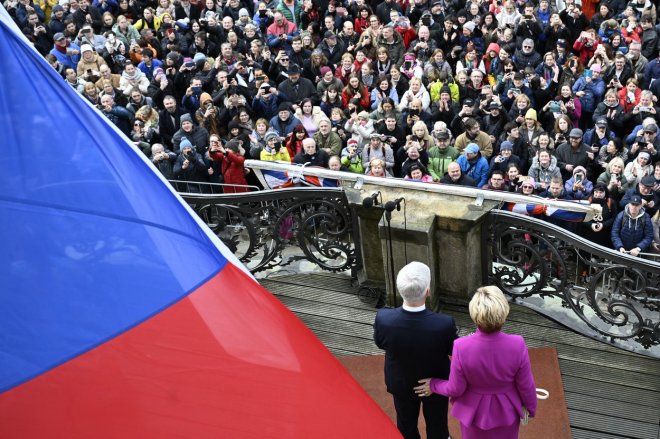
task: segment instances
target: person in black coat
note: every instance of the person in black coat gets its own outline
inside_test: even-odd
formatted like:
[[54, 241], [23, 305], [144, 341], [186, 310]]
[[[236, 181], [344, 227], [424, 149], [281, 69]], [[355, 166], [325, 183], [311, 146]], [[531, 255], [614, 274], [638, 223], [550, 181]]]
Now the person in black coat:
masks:
[[302, 77], [300, 67], [294, 64], [287, 69], [288, 78], [280, 83], [278, 87], [278, 91], [282, 96], [283, 99], [291, 103], [299, 104], [304, 99], [311, 99], [314, 106], [315, 105], [319, 105], [319, 98], [314, 84], [309, 79]]
[[419, 262], [412, 262], [400, 270], [396, 280], [397, 288], [403, 299], [403, 306], [394, 309], [384, 308], [378, 311], [374, 324], [374, 339], [377, 346], [385, 351], [385, 363], [384, 372], [387, 391], [392, 394], [397, 415], [397, 426], [404, 438], [419, 438], [418, 423], [419, 411], [422, 404], [426, 425], [427, 438], [448, 438], [447, 418], [448, 398], [435, 394], [422, 398], [415, 394], [413, 389], [421, 379], [431, 376], [448, 379], [450, 363], [448, 358], [452, 353], [454, 341], [457, 337], [457, 329], [453, 318], [446, 315], [435, 313], [425, 308], [425, 302], [430, 292], [431, 273], [429, 267]]
[[612, 225], [618, 213], [618, 209], [616, 200], [612, 199], [605, 184], [600, 183], [595, 185], [592, 196], [588, 200], [590, 204], [597, 204], [601, 206], [602, 210], [602, 216], [599, 221], [594, 219], [579, 224], [578, 231], [580, 235], [589, 240], [604, 247], [611, 248], [611, 239], [610, 237]]
[[303, 140], [303, 150], [296, 154], [293, 160], [294, 164], [303, 164], [309, 166], [328, 168], [329, 156], [324, 150], [318, 150], [314, 138], [307, 138]]

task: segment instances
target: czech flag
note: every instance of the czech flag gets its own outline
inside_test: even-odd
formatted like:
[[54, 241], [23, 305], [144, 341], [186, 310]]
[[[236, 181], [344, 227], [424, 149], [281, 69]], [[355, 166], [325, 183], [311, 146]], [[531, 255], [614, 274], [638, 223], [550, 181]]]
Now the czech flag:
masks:
[[5, 10], [0, 6], [0, 126], [2, 130], [0, 232], [0, 439], [52, 438], [397, 438], [397, 429], [312, 333], [255, 280], [188, 208], [136, 148], [97, 111], [76, 93], [27, 42]]

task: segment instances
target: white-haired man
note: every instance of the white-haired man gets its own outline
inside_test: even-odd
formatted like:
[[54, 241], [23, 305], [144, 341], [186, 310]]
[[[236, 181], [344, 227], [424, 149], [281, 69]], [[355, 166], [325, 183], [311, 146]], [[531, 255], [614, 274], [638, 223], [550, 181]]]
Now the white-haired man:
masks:
[[453, 343], [457, 336], [457, 330], [453, 317], [433, 312], [425, 307], [426, 299], [429, 295], [431, 275], [429, 267], [419, 262], [411, 262], [400, 270], [396, 280], [397, 288], [403, 300], [403, 306], [395, 309], [380, 309], [374, 323], [374, 339], [378, 347], [385, 350], [385, 381], [388, 392], [392, 394], [397, 415], [397, 427], [405, 439], [419, 438], [418, 423], [419, 412], [421, 404], [425, 419], [427, 439], [448, 438], [447, 417], [448, 399], [439, 395], [433, 395], [422, 400], [413, 390], [419, 380], [427, 376], [438, 375], [424, 375], [432, 372], [440, 374], [444, 378], [448, 377], [450, 365], [449, 357], [452, 353]]

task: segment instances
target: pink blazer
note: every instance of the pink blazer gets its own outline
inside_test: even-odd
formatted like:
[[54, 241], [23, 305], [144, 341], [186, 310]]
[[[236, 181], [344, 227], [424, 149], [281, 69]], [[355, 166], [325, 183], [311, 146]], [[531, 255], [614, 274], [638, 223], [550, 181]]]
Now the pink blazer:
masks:
[[501, 332], [487, 334], [478, 330], [474, 334], [455, 340], [451, 365], [449, 380], [435, 379], [431, 380], [430, 387], [433, 392], [449, 396], [452, 404], [451, 414], [465, 425], [486, 430], [511, 425], [517, 422], [522, 415], [522, 405], [527, 408], [531, 418], [535, 414], [537, 403], [534, 380], [531, 369], [528, 351], [522, 336], [505, 334]]

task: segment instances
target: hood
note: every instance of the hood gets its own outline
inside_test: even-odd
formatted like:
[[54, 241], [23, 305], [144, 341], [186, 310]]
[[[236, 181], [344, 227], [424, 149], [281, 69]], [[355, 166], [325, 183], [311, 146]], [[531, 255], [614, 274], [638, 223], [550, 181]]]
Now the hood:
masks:
[[205, 92], [203, 92], [200, 96], [200, 107], [204, 107], [204, 106], [208, 101], [212, 101], [212, 98], [210, 94]]
[[645, 213], [645, 209], [642, 207], [637, 215], [633, 216], [630, 212], [629, 207], [629, 205], [626, 205], [625, 210], [625, 215], [631, 220], [638, 220], [638, 219], [643, 217]]
[[487, 48], [486, 53], [488, 53], [491, 51], [495, 51], [498, 55], [500, 51], [500, 46], [496, 43], [493, 42], [492, 44], [491, 42]]

